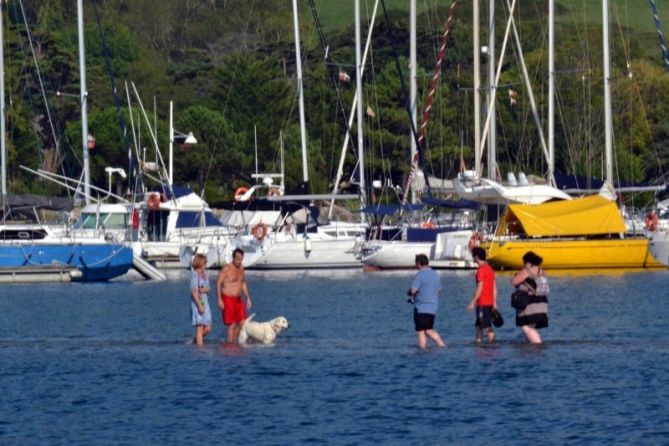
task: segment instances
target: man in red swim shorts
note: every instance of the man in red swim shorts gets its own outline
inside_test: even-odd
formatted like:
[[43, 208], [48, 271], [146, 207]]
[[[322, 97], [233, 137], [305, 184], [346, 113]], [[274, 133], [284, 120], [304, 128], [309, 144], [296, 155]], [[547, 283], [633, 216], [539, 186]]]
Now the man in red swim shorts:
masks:
[[[232, 262], [224, 266], [219, 273], [217, 278], [216, 285], [218, 300], [218, 305], [221, 310], [224, 324], [228, 326], [227, 334], [226, 338], [228, 342], [237, 342], [243, 321], [247, 318], [247, 308], [252, 308], [252, 303], [244, 273], [244, 268], [242, 265], [244, 254], [243, 250], [238, 248], [233, 251], [233, 258]], [[242, 292], [247, 298], [246, 304], [242, 296]]]

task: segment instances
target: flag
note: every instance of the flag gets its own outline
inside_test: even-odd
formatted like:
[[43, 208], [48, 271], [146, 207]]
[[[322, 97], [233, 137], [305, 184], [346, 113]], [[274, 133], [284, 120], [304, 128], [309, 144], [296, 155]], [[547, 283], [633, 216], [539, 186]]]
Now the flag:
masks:
[[518, 93], [514, 90], [513, 89], [509, 89], [508, 92], [510, 102], [510, 106], [515, 106], [517, 101], [516, 101]]
[[371, 118], [373, 119], [376, 118], [376, 114], [372, 108], [368, 105], [366, 110], [366, 114]]
[[351, 80], [350, 76], [346, 72], [341, 69], [339, 71], [339, 81], [342, 82], [350, 82]]

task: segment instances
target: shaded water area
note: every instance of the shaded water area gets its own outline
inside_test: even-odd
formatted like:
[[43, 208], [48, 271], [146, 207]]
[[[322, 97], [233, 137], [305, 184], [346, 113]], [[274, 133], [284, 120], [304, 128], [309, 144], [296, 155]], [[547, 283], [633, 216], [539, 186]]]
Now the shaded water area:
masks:
[[528, 346], [515, 326], [509, 302], [510, 274], [497, 274], [501, 310], [506, 321], [493, 347], [474, 346], [473, 314], [464, 311], [474, 289], [473, 272], [440, 272], [444, 289], [436, 326], [448, 344], [446, 349], [416, 350], [411, 308], [405, 297], [412, 273], [366, 273], [355, 271], [248, 273], [257, 321], [285, 315], [292, 325], [272, 346], [225, 346], [219, 313], [214, 313], [214, 331], [202, 349], [188, 344], [191, 334], [187, 273], [176, 273], [163, 283], [117, 281], [103, 284], [3, 285], [0, 291], [0, 444], [279, 444], [432, 444], [541, 442], [551, 444], [669, 444], [669, 325], [667, 313], [669, 274], [666, 270], [605, 275], [550, 275], [549, 328], [541, 332], [546, 344], [539, 347]]

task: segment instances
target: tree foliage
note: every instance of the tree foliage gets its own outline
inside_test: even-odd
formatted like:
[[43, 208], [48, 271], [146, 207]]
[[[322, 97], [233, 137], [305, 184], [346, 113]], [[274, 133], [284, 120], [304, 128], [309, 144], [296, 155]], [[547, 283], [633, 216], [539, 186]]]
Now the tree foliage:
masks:
[[[97, 147], [90, 153], [93, 182], [106, 189], [105, 166], [130, 166], [94, 9], [100, 13], [106, 46], [130, 140], [134, 142], [131, 121], [139, 141], [140, 157], [156, 158], [149, 128], [157, 127], [157, 141], [164, 159], [168, 155], [168, 103], [175, 101], [175, 127], [182, 132], [194, 132], [199, 144], [192, 146], [174, 145], [175, 181], [203, 192], [209, 200], [230, 197], [236, 187], [252, 182], [257, 149], [259, 171], [280, 171], [280, 134], [283, 138], [287, 186], [295, 189], [303, 179], [290, 2], [274, 0], [180, 0], [158, 3], [148, 0], [85, 1], [85, 31], [90, 133], [96, 137]], [[45, 184], [29, 180], [18, 164], [56, 171], [75, 177], [80, 176], [82, 147], [78, 98], [54, 92], [78, 95], [79, 81], [75, 0], [37, 0], [26, 5], [27, 30], [19, 3], [10, 0], [6, 6], [7, 118], [10, 186], [14, 192], [44, 191]], [[623, 29], [626, 39], [613, 38], [615, 154], [617, 175], [621, 181], [638, 182], [664, 180], [669, 163], [669, 77], [658, 61], [642, 58], [648, 35]], [[603, 154], [603, 114], [600, 27], [562, 20], [559, 29], [556, 136], [556, 169], [561, 172], [601, 177]], [[404, 94], [392, 52], [396, 51], [404, 78], [408, 82], [408, 15], [398, 10], [391, 11], [391, 34], [379, 16], [364, 82], [366, 177], [401, 184], [409, 166], [410, 129]], [[300, 1], [310, 185], [313, 192], [327, 192], [335, 175], [346, 128], [327, 69], [349, 73], [352, 81], [337, 83], [347, 114], [355, 91], [353, 25], [325, 30], [333, 66], [326, 68], [307, 3]], [[454, 177], [462, 164], [473, 166], [471, 4], [459, 5], [427, 131], [426, 171], [440, 177]], [[498, 164], [502, 173], [510, 170], [543, 175], [546, 167], [518, 63], [519, 51], [510, 41], [496, 98], [498, 125]], [[542, 2], [534, 0], [521, 10], [518, 19], [524, 54], [542, 122], [546, 117], [547, 103], [545, 23]], [[447, 8], [428, 8], [419, 18], [419, 111], [429, 87]], [[357, 161], [355, 120], [345, 161], [345, 179], [350, 179]], [[149, 121], [139, 112], [138, 101], [130, 87], [132, 114], [126, 99], [125, 82], [135, 82]], [[47, 109], [28, 40], [28, 30], [32, 36], [45, 93]], [[501, 36], [506, 17], [499, 16], [497, 27]], [[511, 104], [509, 90], [517, 91], [516, 104]]]

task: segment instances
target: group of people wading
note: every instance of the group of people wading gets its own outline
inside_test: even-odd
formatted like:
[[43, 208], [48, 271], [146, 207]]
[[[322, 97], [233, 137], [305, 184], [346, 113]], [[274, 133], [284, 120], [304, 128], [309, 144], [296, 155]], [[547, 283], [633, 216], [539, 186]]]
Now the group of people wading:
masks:
[[[516, 314], [515, 322], [530, 343], [538, 344], [542, 342], [538, 329], [548, 327], [548, 306], [547, 297], [549, 292], [548, 281], [541, 267], [542, 258], [530, 250], [523, 257], [524, 267], [513, 276], [511, 283], [521, 295], [520, 303], [515, 303]], [[418, 254], [415, 260], [418, 271], [408, 292], [409, 300], [414, 306], [414, 321], [418, 347], [422, 349], [427, 348], [427, 338], [431, 339], [438, 347], [445, 347], [444, 343], [438, 332], [434, 328], [434, 322], [438, 307], [438, 296], [442, 289], [439, 277], [436, 272], [429, 267], [429, 261], [426, 255]], [[475, 275], [476, 285], [475, 291], [467, 307], [467, 311], [475, 311], [475, 343], [482, 344], [485, 336], [489, 345], [493, 343], [496, 336], [492, 325], [501, 326], [504, 322], [497, 308], [498, 295], [494, 271], [486, 260], [486, 251], [482, 248], [476, 247], [471, 250], [473, 258], [478, 267]]]
[[[542, 258], [530, 251], [523, 256], [524, 267], [513, 276], [511, 283], [522, 296], [522, 304], [516, 304], [515, 322], [530, 343], [539, 345], [542, 341], [538, 330], [548, 326], [548, 307], [547, 298], [549, 291], [547, 279], [541, 268]], [[252, 303], [242, 264], [245, 253], [240, 249], [234, 249], [232, 261], [220, 270], [216, 282], [216, 295], [223, 322], [227, 327], [226, 342], [237, 342], [242, 327]], [[442, 289], [439, 276], [429, 265], [427, 255], [419, 254], [415, 259], [417, 271], [408, 293], [410, 302], [414, 307], [414, 324], [419, 348], [426, 349], [428, 337], [439, 347], [444, 347], [445, 343], [433, 326], [439, 303], [439, 295]], [[486, 251], [478, 246], [471, 251], [478, 268], [475, 275], [476, 285], [475, 291], [467, 307], [467, 311], [475, 311], [475, 342], [482, 345], [485, 337], [489, 345], [496, 340], [493, 325], [500, 326], [503, 322], [497, 307], [498, 294], [495, 279], [495, 273], [486, 260]], [[212, 332], [212, 313], [209, 304], [210, 285], [206, 270], [206, 256], [197, 253], [193, 258], [190, 286], [192, 324], [195, 328], [194, 344], [203, 345], [204, 338]]]

